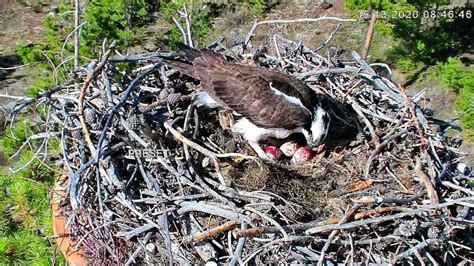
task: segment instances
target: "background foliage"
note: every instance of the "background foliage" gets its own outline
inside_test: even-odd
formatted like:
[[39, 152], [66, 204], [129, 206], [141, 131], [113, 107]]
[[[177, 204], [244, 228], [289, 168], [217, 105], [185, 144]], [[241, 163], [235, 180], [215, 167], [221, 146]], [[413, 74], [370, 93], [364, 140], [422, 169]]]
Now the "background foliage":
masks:
[[461, 113], [460, 118], [466, 130], [466, 135], [471, 141], [474, 140], [474, 66], [465, 66], [458, 57], [449, 57], [446, 61], [435, 64], [429, 71], [430, 77], [436, 80], [440, 80], [446, 89], [456, 93], [458, 96], [455, 103], [455, 107]]
[[[427, 70], [432, 78], [440, 79], [445, 89], [455, 92], [458, 96], [456, 100], [455, 108], [460, 112], [462, 125], [466, 130], [466, 136], [472, 139], [474, 130], [474, 86], [473, 82], [474, 74], [471, 59], [462, 62], [459, 58], [462, 54], [472, 52], [472, 46], [474, 38], [474, 19], [465, 17], [467, 11], [474, 15], [474, 6], [462, 7], [452, 7], [449, 0], [404, 0], [400, 1], [382, 0], [369, 1], [363, 0], [349, 0], [344, 3], [350, 11], [352, 16], [357, 16], [357, 12], [363, 10], [371, 10], [384, 11], [390, 15], [385, 19], [378, 19], [375, 30], [384, 35], [392, 37], [396, 44], [388, 51], [387, 59], [395, 68], [403, 72], [408, 78], [407, 86]], [[400, 18], [400, 15], [392, 15], [406, 11], [417, 11], [420, 15], [416, 18]], [[422, 12], [437, 12], [435, 17], [426, 18]], [[455, 16], [451, 18], [447, 13], [452, 10], [455, 15], [463, 12], [464, 16]]]
[[[51, 212], [49, 204], [49, 188], [52, 187], [56, 174], [35, 159], [29, 166], [13, 174], [7, 167], [0, 167], [0, 265], [51, 265], [53, 261], [59, 264], [65, 264], [62, 255], [58, 256], [57, 251], [52, 244], [54, 238], [48, 238], [52, 235], [51, 222]], [[8, 127], [6, 131], [8, 133], [0, 139], [0, 145], [3, 149], [4, 156], [9, 157], [13, 155], [21, 145], [36, 129], [27, 117], [21, 115], [13, 128]], [[26, 148], [17, 155], [10, 167], [16, 169], [30, 161], [34, 154], [30, 149]], [[58, 149], [50, 151], [50, 157], [57, 157]], [[44, 163], [53, 168], [55, 163], [47, 159]], [[58, 147], [53, 139], [51, 147]], [[32, 145], [38, 145], [41, 143], [33, 141]], [[9, 134], [11, 129], [14, 134]]]

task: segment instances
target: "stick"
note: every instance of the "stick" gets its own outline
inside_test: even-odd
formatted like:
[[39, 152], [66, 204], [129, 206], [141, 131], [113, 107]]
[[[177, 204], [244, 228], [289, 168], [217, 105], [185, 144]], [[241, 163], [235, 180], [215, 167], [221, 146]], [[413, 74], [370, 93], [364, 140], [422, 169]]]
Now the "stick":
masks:
[[423, 167], [420, 159], [417, 155], [415, 158], [416, 164], [416, 174], [421, 180], [427, 191], [428, 195], [432, 204], [436, 204], [439, 203], [439, 199], [437, 193], [437, 192], [430, 179], [423, 171]]
[[195, 202], [188, 201], [180, 203], [181, 208], [176, 211], [178, 215], [182, 215], [188, 212], [197, 211], [206, 213], [218, 216], [241, 223], [241, 222], [245, 222], [251, 224], [251, 220], [248, 216], [239, 214], [233, 211], [221, 208], [213, 205]]
[[333, 191], [332, 190], [329, 194], [330, 197], [338, 197], [343, 195], [346, 194], [358, 191], [365, 189], [369, 187], [373, 184], [373, 180], [371, 179], [367, 179], [369, 180], [364, 180], [353, 183], [347, 186], [337, 190]]
[[318, 70], [313, 70], [299, 74], [296, 76], [301, 79], [305, 79], [311, 76], [316, 76], [324, 74], [334, 74], [353, 73], [358, 73], [364, 70], [360, 69], [362, 68], [354, 67], [346, 67], [342, 68], [330, 68]]
[[368, 177], [373, 159], [375, 159], [375, 157], [382, 149], [385, 146], [393, 140], [398, 137], [399, 137], [408, 132], [408, 129], [403, 129], [403, 130], [393, 135], [389, 138], [388, 138], [376, 147], [376, 148], [371, 154], [367, 160], [365, 167], [365, 177]]
[[342, 24], [337, 24], [337, 25], [334, 29], [330, 34], [328, 38], [327, 38], [325, 42], [318, 47], [313, 50], [313, 52], [316, 52], [321, 49], [325, 47], [330, 41], [337, 32], [339, 29], [341, 25]]
[[90, 134], [87, 128], [84, 116], [84, 101], [87, 89], [89, 85], [92, 80], [106, 64], [108, 58], [112, 52], [115, 47], [115, 42], [113, 42], [109, 48], [103, 56], [101, 62], [94, 68], [93, 72], [88, 74], [81, 89], [79, 96], [79, 101], [78, 114], [85, 140], [92, 155], [95, 153], [95, 148], [90, 136]]
[[[241, 265], [242, 259], [241, 260], [242, 252], [246, 239], [245, 237], [240, 237], [238, 241], [238, 243], [232, 258], [229, 264], [229, 265], [233, 266], [237, 264], [238, 261]], [[242, 223], [241, 226], [241, 230], [245, 230], [247, 225], [244, 223]]]
[[356, 51], [352, 51], [352, 56], [356, 62], [357, 61], [360, 64], [361, 68], [365, 70], [369, 75], [368, 79], [369, 79], [380, 89], [386, 93], [394, 100], [399, 104], [402, 105], [404, 102], [404, 98], [393, 90], [388, 84], [384, 82], [370, 66]]
[[401, 211], [408, 211], [412, 210], [410, 208], [398, 207], [394, 206], [396, 207], [380, 207], [373, 209], [367, 210], [357, 213], [354, 217], [355, 220], [359, 220], [375, 214], [379, 214], [388, 212]]
[[[320, 221], [315, 221], [308, 223], [289, 225], [285, 225], [281, 227], [285, 230], [290, 233], [297, 233], [311, 228], [325, 225], [330, 224], [336, 224], [341, 220], [337, 218], [331, 218], [331, 219]], [[235, 238], [256, 236], [270, 233], [279, 233], [281, 228], [274, 226], [269, 226], [267, 227], [256, 227], [248, 229], [240, 230], [235, 233]]]
[[[323, 247], [320, 252], [320, 257], [317, 264], [318, 266], [322, 266], [325, 258], [325, 253], [329, 248], [332, 241], [340, 232], [340, 230], [333, 230], [328, 238], [328, 239]], [[358, 204], [355, 204], [351, 209], [347, 211], [343, 218], [339, 221], [338, 225], [345, 223], [354, 217], [355, 213], [362, 205]]]
[[188, 41], [188, 45], [191, 47], [194, 47], [192, 39], [191, 27], [190, 22], [191, 18], [187, 10], [186, 5], [184, 2], [183, 7], [185, 17], [186, 29]]
[[427, 239], [423, 242], [421, 242], [413, 247], [399, 254], [391, 261], [391, 265], [395, 265], [399, 259], [410, 256], [414, 253], [427, 247], [437, 242], [439, 240], [433, 239]]
[[417, 133], [421, 141], [422, 145], [421, 147], [422, 151], [426, 151], [428, 147], [427, 141], [425, 137], [423, 136], [423, 132], [420, 126], [420, 124], [418, 120], [412, 100], [406, 95], [405, 90], [403, 87], [399, 86], [400, 88], [400, 92], [402, 95], [405, 101], [405, 103], [409, 110], [412, 116], [412, 119], [414, 123], [417, 130]]
[[197, 242], [209, 239], [221, 233], [223, 233], [233, 229], [237, 224], [237, 222], [235, 221], [228, 221], [228, 222], [203, 232], [195, 236], [190, 240], [186, 240], [184, 244], [191, 242]]
[[449, 187], [453, 189], [459, 190], [471, 196], [474, 196], [474, 191], [471, 190], [467, 188], [463, 187], [460, 186], [452, 183], [453, 182], [447, 181], [441, 181], [442, 185]]
[[178, 140], [192, 148], [198, 151], [212, 159], [213, 162], [220, 182], [223, 186], [227, 187], [227, 186], [223, 177], [220, 170], [220, 167], [217, 155], [213, 152], [190, 140], [185, 137], [179, 132], [175, 129], [167, 122], [165, 122], [164, 125], [165, 128], [170, 131], [173, 136]]
[[360, 221], [352, 222], [344, 224], [338, 225], [328, 225], [316, 227], [306, 230], [304, 234], [315, 234], [322, 233], [335, 230], [343, 230], [350, 229], [361, 226], [371, 224], [384, 222], [402, 218], [407, 216], [411, 216], [421, 214], [421, 213], [437, 209], [443, 208], [457, 204], [465, 203], [467, 201], [473, 201], [474, 197], [464, 197], [466, 198], [461, 198], [448, 202], [440, 204], [432, 204], [424, 206], [420, 208], [405, 212], [376, 218], [372, 218]]
[[184, 30], [179, 22], [173, 17], [172, 19], [178, 28], [182, 35], [184, 43], [187, 44], [188, 44], [187, 37], [187, 36]]
[[261, 25], [268, 24], [281, 24], [302, 23], [312, 23], [319, 22], [324, 20], [335, 21], [345, 22], [356, 21], [355, 19], [345, 19], [333, 17], [329, 17], [323, 16], [324, 17], [316, 18], [307, 18], [288, 20], [267, 20], [258, 22], [256, 19], [252, 27], [247, 36], [243, 46], [243, 48], [244, 52], [253, 37], [257, 27]]

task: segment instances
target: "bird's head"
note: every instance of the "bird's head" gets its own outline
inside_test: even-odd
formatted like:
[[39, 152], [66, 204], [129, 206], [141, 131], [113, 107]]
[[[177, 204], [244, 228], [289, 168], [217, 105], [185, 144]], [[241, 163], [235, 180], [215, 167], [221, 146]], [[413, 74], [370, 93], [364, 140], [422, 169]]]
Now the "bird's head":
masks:
[[317, 106], [314, 111], [313, 119], [310, 124], [309, 131], [303, 132], [307, 141], [309, 147], [315, 147], [322, 142], [323, 142], [328, 132], [330, 122], [330, 118], [328, 113], [321, 107]]

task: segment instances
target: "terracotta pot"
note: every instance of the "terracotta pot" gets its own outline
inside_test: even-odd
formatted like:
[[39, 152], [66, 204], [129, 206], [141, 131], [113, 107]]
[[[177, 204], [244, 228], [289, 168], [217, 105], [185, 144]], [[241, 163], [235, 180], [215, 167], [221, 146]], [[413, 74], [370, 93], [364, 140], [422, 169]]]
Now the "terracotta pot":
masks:
[[56, 241], [59, 248], [66, 259], [68, 265], [73, 265], [77, 266], [84, 265], [88, 265], [88, 263], [81, 251], [74, 251], [75, 244], [73, 240], [69, 237], [69, 232], [66, 226], [67, 222], [67, 218], [62, 215], [61, 199], [65, 198], [67, 192], [68, 180], [67, 175], [63, 174], [56, 182], [53, 190], [52, 203], [52, 214], [53, 232], [56, 237]]

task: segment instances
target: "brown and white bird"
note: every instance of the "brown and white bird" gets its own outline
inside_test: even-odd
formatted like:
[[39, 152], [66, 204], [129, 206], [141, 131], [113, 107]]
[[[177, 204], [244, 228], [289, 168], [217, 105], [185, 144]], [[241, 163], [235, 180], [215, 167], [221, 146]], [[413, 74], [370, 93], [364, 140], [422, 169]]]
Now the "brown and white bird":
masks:
[[173, 59], [164, 60], [168, 65], [184, 74], [199, 80], [204, 90], [196, 95], [196, 106], [220, 107], [219, 106], [233, 110], [237, 117], [236, 121], [232, 127], [233, 131], [242, 135], [249, 143], [260, 158], [269, 159], [258, 143], [270, 137], [282, 139], [294, 133], [299, 133], [303, 134], [309, 146], [313, 147], [323, 141], [328, 131], [329, 123], [329, 115], [321, 106], [321, 101], [314, 91], [297, 78], [264, 68], [249, 66], [227, 59], [222, 55], [207, 49], [198, 50], [182, 44], [176, 46], [185, 53], [188, 61]]

